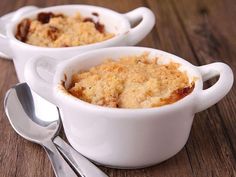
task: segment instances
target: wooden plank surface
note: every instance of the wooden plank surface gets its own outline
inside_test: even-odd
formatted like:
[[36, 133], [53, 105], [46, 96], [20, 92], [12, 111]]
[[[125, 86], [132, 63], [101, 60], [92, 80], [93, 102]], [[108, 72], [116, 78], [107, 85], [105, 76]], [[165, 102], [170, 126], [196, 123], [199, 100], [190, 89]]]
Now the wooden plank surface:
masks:
[[[77, 3], [99, 5], [124, 13], [140, 6], [145, 6], [151, 8], [157, 17], [157, 23], [152, 32], [138, 45], [156, 48], [176, 54], [197, 65], [201, 65], [217, 61], [221, 61], [229, 64], [236, 74], [236, 4], [235, 0], [138, 0], [121, 0], [117, 1], [105, 0], [82, 0], [78, 1], [66, 0], [50, 0], [46, 1], [28, 0], [20, 0], [16, 1], [10, 0], [0, 0], [0, 16], [26, 5], [36, 5], [42, 7], [59, 4], [75, 4]], [[185, 147], [174, 157], [158, 165], [144, 169], [134, 170], [118, 170], [101, 167], [110, 177], [203, 177], [207, 176], [226, 177], [236, 177], [236, 87], [234, 83], [233, 88], [229, 94], [217, 104], [209, 109], [200, 113], [196, 114], [191, 133], [188, 141]], [[17, 82], [13, 64], [11, 61], [0, 59], [0, 70], [2, 71], [0, 75], [0, 150], [0, 177], [53, 177], [54, 175], [48, 159], [42, 148], [23, 139], [14, 132], [6, 118], [3, 108], [3, 102], [5, 93], [9, 87]]]

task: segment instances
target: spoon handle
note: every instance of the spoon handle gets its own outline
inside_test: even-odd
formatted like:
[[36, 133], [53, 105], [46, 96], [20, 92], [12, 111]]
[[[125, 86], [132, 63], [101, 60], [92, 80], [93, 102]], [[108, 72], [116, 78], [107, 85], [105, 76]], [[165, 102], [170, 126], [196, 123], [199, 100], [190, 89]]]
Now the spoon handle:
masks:
[[85, 157], [75, 150], [69, 145], [61, 138], [58, 135], [53, 141], [56, 145], [60, 151], [64, 156], [76, 170], [81, 176], [90, 177], [108, 177], [108, 176], [92, 163], [88, 160]]
[[77, 177], [77, 176], [70, 166], [67, 163], [63, 158], [52, 141], [48, 141], [43, 143], [43, 146], [52, 164], [54, 172], [55, 172], [56, 177]]

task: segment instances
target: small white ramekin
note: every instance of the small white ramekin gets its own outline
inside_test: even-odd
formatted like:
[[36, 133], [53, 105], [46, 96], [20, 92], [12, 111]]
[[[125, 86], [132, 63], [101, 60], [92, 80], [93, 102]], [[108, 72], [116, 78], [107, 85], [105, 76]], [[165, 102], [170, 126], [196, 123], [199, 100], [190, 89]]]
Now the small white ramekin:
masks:
[[[139, 47], [115, 47], [96, 50], [79, 55], [58, 64], [56, 59], [48, 57], [37, 57], [30, 60], [27, 64], [25, 70], [26, 81], [34, 91], [59, 107], [61, 112], [64, 129], [67, 137], [72, 146], [81, 153], [92, 160], [98, 163], [109, 166], [121, 168], [139, 168], [156, 164], [161, 162], [173, 156], [183, 148], [189, 136], [194, 116], [194, 114], [208, 108], [216, 103], [226, 95], [232, 87], [233, 81], [233, 73], [229, 66], [223, 63], [214, 63], [198, 67], [191, 64], [185, 60], [171, 54], [155, 49]], [[125, 109], [104, 107], [90, 104], [68, 94], [61, 86], [62, 82], [68, 87], [70, 84], [72, 74], [81, 70], [85, 70], [91, 67], [99, 64], [107, 58], [117, 59], [123, 56], [142, 54], [144, 52], [150, 52], [150, 56], [159, 56], [158, 62], [176, 62], [181, 65], [180, 69], [187, 72], [190, 81], [195, 81], [195, 87], [192, 93], [175, 103], [155, 108], [135, 109]], [[216, 76], [220, 76], [217, 82], [208, 89], [203, 90], [203, 82]]]
[[[28, 59], [35, 56], [42, 55], [52, 56], [56, 60], [63, 60], [71, 57], [76, 54], [95, 49], [107, 47], [112, 46], [131, 45], [135, 45], [140, 41], [150, 32], [153, 27], [155, 23], [155, 17], [151, 10], [145, 7], [141, 7], [127, 13], [123, 14], [104, 8], [95, 6], [83, 5], [62, 5], [60, 6], [56, 6], [44, 8], [40, 8], [33, 6], [27, 6], [20, 9], [15, 12], [0, 19], [0, 52], [8, 56], [13, 59], [18, 78], [22, 83], [24, 80], [24, 75], [23, 73], [25, 64]], [[15, 38], [16, 29], [21, 20], [25, 18], [35, 18], [39, 12], [49, 12], [60, 13], [68, 15], [74, 15], [79, 12], [83, 16], [92, 18], [98, 20], [105, 25], [106, 30], [115, 34], [115, 37], [105, 41], [83, 46], [72, 47], [54, 48], [40, 47], [27, 44], [20, 41]], [[139, 22], [137, 26], [133, 27], [131, 26]], [[96, 12], [98, 16], [93, 15]]]

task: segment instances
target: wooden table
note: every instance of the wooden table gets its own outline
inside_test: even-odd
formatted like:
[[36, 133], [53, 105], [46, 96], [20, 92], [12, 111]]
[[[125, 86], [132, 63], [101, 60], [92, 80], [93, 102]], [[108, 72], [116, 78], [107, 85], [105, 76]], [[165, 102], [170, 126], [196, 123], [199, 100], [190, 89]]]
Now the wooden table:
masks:
[[[78, 1], [66, 0], [47, 0], [49, 1], [23, 0], [0, 0], [0, 16], [26, 5], [36, 5], [42, 7], [59, 4], [69, 4], [73, 3], [90, 4], [107, 7], [123, 13], [141, 6], [145, 6], [152, 9], [157, 18], [156, 25], [152, 31], [139, 45], [156, 48], [170, 52], [182, 57], [196, 65], [201, 65], [217, 61], [221, 61], [229, 64], [236, 74], [236, 0], [131, 0], [121, 0], [117, 1], [105, 0], [82, 0]], [[197, 114], [195, 118], [189, 139], [185, 147], [174, 157], [158, 165], [148, 168], [137, 170], [118, 170], [101, 167], [109, 176], [114, 177], [201, 177], [209, 176], [218, 177], [231, 177], [236, 176], [236, 88], [235, 84], [230, 93], [216, 105], [207, 110]], [[1, 106], [0, 111], [0, 177], [53, 177], [54, 175], [48, 159], [42, 148], [25, 140], [16, 134], [11, 127]], [[3, 106], [4, 95], [8, 88], [17, 82], [16, 75], [12, 61], [0, 59], [0, 101]]]

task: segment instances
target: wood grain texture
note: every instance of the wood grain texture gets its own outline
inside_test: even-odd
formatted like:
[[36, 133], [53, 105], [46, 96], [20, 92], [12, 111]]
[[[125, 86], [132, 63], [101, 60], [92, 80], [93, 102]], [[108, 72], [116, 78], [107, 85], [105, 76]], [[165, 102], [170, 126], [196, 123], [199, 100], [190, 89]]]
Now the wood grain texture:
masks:
[[[139, 45], [161, 49], [177, 55], [187, 60], [196, 65], [202, 65], [217, 61], [221, 61], [229, 64], [236, 74], [236, 62], [235, 58], [236, 54], [236, 5], [235, 0], [138, 0], [121, 0], [117, 1], [105, 0], [82, 0], [78, 1], [70, 0], [50, 0], [46, 1], [28, 0], [0, 0], [0, 16], [26, 5], [35, 5], [43, 7], [60, 4], [89, 4], [103, 6], [124, 13], [141, 6], [145, 6], [151, 8], [157, 17], [157, 23], [155, 27], [152, 31]], [[210, 176], [217, 177], [236, 177], [236, 171], [236, 87], [234, 83], [233, 88], [229, 94], [217, 104], [209, 109], [200, 113], [196, 114], [189, 139], [185, 147], [174, 157], [158, 165], [144, 169], [134, 170], [120, 170], [101, 167], [110, 177], [206, 177]], [[13, 64], [11, 61], [0, 59], [0, 70], [2, 71], [0, 75], [0, 150], [0, 177], [54, 177], [53, 172], [48, 159], [42, 148], [23, 139], [16, 134], [10, 126], [3, 109], [3, 104], [5, 92], [13, 85], [18, 82], [16, 76]]]

